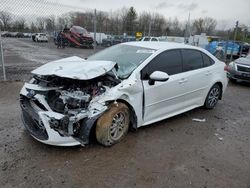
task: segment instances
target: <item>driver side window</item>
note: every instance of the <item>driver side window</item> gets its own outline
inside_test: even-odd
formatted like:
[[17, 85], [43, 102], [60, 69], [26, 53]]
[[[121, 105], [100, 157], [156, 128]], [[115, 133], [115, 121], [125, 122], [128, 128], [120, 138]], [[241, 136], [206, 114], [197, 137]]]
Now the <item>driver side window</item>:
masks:
[[182, 58], [180, 50], [171, 50], [163, 52], [157, 56], [145, 67], [143, 69], [141, 72], [141, 78], [142, 80], [146, 80], [150, 78], [148, 77], [155, 71], [161, 71], [167, 73], [168, 75], [172, 75], [177, 74], [182, 72]]

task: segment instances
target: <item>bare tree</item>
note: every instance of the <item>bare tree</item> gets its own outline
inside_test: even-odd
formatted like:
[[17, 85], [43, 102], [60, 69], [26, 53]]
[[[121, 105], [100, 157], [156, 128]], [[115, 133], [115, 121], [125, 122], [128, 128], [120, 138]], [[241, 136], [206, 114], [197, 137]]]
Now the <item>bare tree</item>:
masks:
[[63, 30], [65, 28], [70, 27], [71, 23], [72, 25], [71, 20], [71, 13], [65, 13], [67, 14], [63, 14], [58, 17], [56, 21], [56, 29], [59, 30]]
[[[129, 35], [134, 35], [136, 31], [143, 32], [144, 36], [148, 34], [149, 30], [151, 31], [151, 35], [154, 36], [172, 35], [177, 36], [183, 36], [185, 31], [183, 23], [176, 18], [172, 19], [170, 18], [166, 19], [162, 14], [157, 13], [143, 12], [139, 14], [136, 11], [134, 7], [128, 8], [124, 7], [113, 11], [106, 12], [102, 11], [97, 11], [97, 32], [104, 32], [108, 34], [115, 34], [120, 35], [125, 32]], [[87, 10], [83, 12], [71, 12], [63, 14], [57, 17], [53, 15], [45, 17], [38, 17], [35, 23], [31, 23], [29, 30], [33, 32], [37, 32], [46, 30], [48, 31], [61, 30], [66, 27], [70, 27], [73, 25], [77, 25], [86, 28], [89, 32], [94, 30], [93, 24], [94, 14], [93, 10]], [[0, 18], [3, 23], [1, 27], [5, 29], [13, 29], [21, 31], [26, 31], [27, 27], [24, 19], [17, 19], [12, 22], [14, 18], [10, 13], [6, 12], [0, 11]], [[210, 34], [214, 33], [217, 22], [214, 19], [207, 17], [194, 20], [193, 25], [194, 31], [199, 34], [203, 32]]]
[[172, 23], [172, 28], [171, 26], [172, 32], [171, 30], [172, 34], [173, 35], [178, 36], [182, 36], [184, 32], [183, 31], [182, 27], [183, 27], [179, 20], [175, 17], [175, 18]]
[[163, 17], [164, 16], [158, 13], [154, 13], [152, 17], [152, 29], [151, 34], [153, 34], [153, 36], [160, 36], [165, 35], [166, 31], [165, 33], [166, 23], [166, 19]]
[[149, 29], [151, 18], [152, 17], [150, 13], [148, 12], [143, 12], [139, 15], [138, 20], [138, 31], [142, 32], [144, 34], [142, 35], [147, 35]]
[[208, 17], [204, 17], [206, 18], [199, 18], [195, 20], [194, 20], [193, 24], [193, 28], [194, 28], [196, 34], [205, 33], [209, 35], [211, 35], [214, 31], [217, 24], [217, 21], [215, 19]]
[[97, 21], [97, 32], [103, 32], [106, 28], [105, 26], [107, 25], [108, 15], [108, 13], [102, 11], [98, 11], [97, 14], [97, 19], [96, 17]]
[[122, 33], [126, 32], [126, 20], [128, 12], [129, 11], [127, 7], [122, 7], [121, 9], [117, 9], [115, 13], [114, 12], [115, 16], [115, 28], [116, 32], [114, 33], [120, 34], [124, 34]]
[[39, 17], [38, 16], [37, 20], [36, 24], [37, 22], [37, 27], [40, 32], [44, 30], [45, 28], [45, 22], [46, 18], [42, 17]]
[[30, 26], [30, 30], [33, 34], [34, 33], [38, 32], [38, 30], [35, 24], [32, 22]]
[[46, 18], [45, 19], [45, 27], [47, 31], [54, 31], [55, 29], [55, 24], [56, 26], [55, 21], [55, 16], [53, 15], [51, 15]]
[[11, 26], [12, 17], [11, 13], [10, 13], [6, 11], [0, 11], [0, 19], [2, 22], [2, 23], [0, 22], [0, 23], [2, 30], [8, 30]]
[[21, 18], [17, 20], [12, 24], [12, 30], [21, 32], [25, 31], [26, 27], [25, 29], [26, 25], [25, 20], [24, 18]]

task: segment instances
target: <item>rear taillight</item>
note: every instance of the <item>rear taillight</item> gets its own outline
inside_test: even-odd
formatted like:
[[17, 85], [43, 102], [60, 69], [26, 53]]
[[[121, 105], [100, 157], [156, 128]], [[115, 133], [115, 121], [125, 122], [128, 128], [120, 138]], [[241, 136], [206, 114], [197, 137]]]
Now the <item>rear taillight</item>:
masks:
[[229, 69], [227, 65], [224, 66], [224, 71], [228, 71]]

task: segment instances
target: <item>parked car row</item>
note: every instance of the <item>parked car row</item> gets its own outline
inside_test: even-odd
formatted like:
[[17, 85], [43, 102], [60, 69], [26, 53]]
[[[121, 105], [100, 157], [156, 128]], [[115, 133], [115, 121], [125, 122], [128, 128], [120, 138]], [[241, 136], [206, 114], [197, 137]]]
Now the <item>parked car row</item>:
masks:
[[29, 38], [29, 33], [15, 32], [11, 32], [5, 31], [1, 33], [2, 38], [3, 37], [7, 37], [20, 38]]
[[48, 42], [48, 37], [46, 33], [29, 33], [15, 32], [11, 32], [5, 31], [1, 33], [1, 36], [4, 37], [22, 38], [30, 38], [35, 42]]

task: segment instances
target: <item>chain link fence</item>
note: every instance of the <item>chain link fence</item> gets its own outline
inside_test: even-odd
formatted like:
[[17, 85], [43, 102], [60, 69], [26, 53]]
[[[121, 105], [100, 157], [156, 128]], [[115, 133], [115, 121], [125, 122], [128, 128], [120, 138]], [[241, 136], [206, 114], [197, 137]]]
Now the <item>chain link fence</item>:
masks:
[[[83, 7], [84, 3], [79, 3], [79, 6], [68, 1], [69, 5], [62, 4], [52, 0], [27, 0], [23, 1], [11, 0], [2, 0], [0, 6], [0, 17], [1, 39], [3, 56], [0, 57], [0, 80], [4, 80], [4, 74], [7, 80], [28, 80], [31, 76], [30, 71], [48, 62], [70, 56], [78, 56], [85, 58], [103, 48], [117, 43], [136, 40], [136, 33], [141, 33], [141, 36], [165, 36], [169, 35], [183, 37], [187, 31], [191, 34], [191, 25], [188, 29], [188, 24], [179, 22], [178, 19], [166, 19], [163, 15], [156, 13], [148, 13], [146, 12], [138, 14], [133, 7], [127, 8], [122, 8], [115, 11], [106, 12], [90, 9]], [[91, 37], [95, 39], [98, 48], [94, 45], [94, 49], [80, 47], [76, 42], [69, 42], [65, 48], [57, 48], [57, 37], [60, 32], [73, 27], [71, 26], [80, 26], [90, 32]], [[230, 32], [224, 31], [220, 34], [222, 40], [227, 41], [235, 39], [233, 29]], [[35, 33], [45, 33], [48, 38], [48, 42], [40, 42], [36, 37]], [[228, 61], [228, 57], [227, 53], [216, 53], [221, 60]], [[240, 41], [245, 37], [250, 39], [250, 33], [246, 31]], [[5, 63], [5, 75], [2, 64], [3, 59]], [[7, 8], [12, 4], [11, 9]]]
[[[2, 45], [0, 45], [0, 80], [17, 80], [26, 81], [30, 79], [32, 70], [48, 62], [63, 58], [70, 56], [78, 56], [85, 58], [99, 50], [100, 46], [95, 49], [89, 49], [82, 47], [72, 48], [74, 47], [57, 48], [57, 45], [55, 44], [56, 36], [55, 34], [67, 27], [71, 27], [72, 24], [70, 19], [73, 19], [73, 14], [86, 14], [86, 11], [90, 11], [94, 14], [94, 10], [88, 10], [84, 7], [78, 6], [65, 5], [54, 1], [40, 0], [29, 0], [21, 2], [14, 0], [6, 1], [8, 0], [2, 0], [0, 7], [0, 26], [1, 30], [0, 34], [1, 36], [0, 40]], [[47, 41], [38, 40], [34, 40], [35, 33], [46, 33]], [[91, 30], [93, 33], [94, 23], [94, 18], [93, 16], [91, 23]], [[91, 31], [84, 25], [80, 25], [89, 31]], [[11, 10], [7, 10], [11, 2]], [[3, 68], [3, 62], [5, 63], [5, 67]]]

